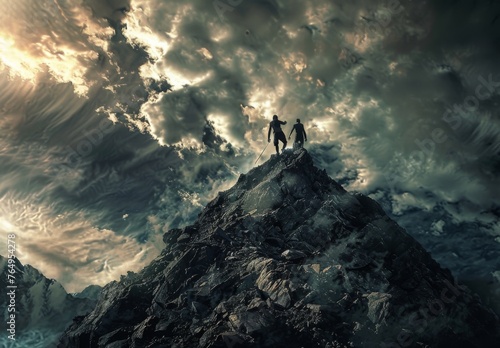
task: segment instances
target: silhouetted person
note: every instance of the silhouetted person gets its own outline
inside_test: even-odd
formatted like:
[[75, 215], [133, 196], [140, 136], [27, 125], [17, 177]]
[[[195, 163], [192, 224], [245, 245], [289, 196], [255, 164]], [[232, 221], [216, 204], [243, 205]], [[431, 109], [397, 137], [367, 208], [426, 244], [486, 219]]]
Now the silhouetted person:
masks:
[[296, 135], [294, 143], [294, 149], [302, 148], [305, 140], [306, 142], [307, 140], [307, 136], [305, 131], [304, 126], [300, 121], [300, 119], [296, 119], [297, 122], [293, 127], [290, 133], [289, 138], [290, 139], [293, 132], [295, 129]]
[[284, 150], [287, 144], [287, 142], [286, 137], [281, 128], [281, 125], [284, 125], [288, 122], [278, 120], [278, 116], [277, 115], [273, 115], [273, 119], [270, 123], [268, 134], [268, 142], [272, 141], [271, 140], [271, 129], [273, 130], [274, 134], [274, 145], [276, 149], [276, 152], [279, 156], [279, 141], [283, 141], [283, 146], [282, 151]]

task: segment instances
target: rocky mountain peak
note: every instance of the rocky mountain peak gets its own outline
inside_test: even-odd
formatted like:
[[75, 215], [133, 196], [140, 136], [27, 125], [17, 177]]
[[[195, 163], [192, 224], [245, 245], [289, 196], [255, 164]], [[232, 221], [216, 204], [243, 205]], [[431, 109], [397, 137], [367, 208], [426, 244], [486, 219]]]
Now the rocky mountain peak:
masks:
[[[95, 306], [95, 301], [87, 298], [77, 298], [67, 293], [61, 284], [55, 280], [46, 278], [40, 271], [29, 265], [24, 265], [16, 258], [10, 259], [0, 256], [0, 287], [6, 291], [6, 295], [0, 297], [0, 312], [5, 323], [14, 316], [15, 328], [14, 332], [3, 332], [0, 336], [0, 347], [31, 347], [35, 346], [56, 347], [59, 336], [71, 322], [75, 316], [88, 313]], [[13, 275], [15, 280], [14, 284], [7, 282]], [[7, 337], [14, 337], [15, 341]]]
[[168, 231], [164, 236], [165, 248], [159, 257], [138, 274], [130, 273], [119, 282], [107, 284], [96, 307], [88, 316], [78, 318], [61, 338], [60, 347], [385, 347], [492, 347], [499, 336], [499, 320], [468, 289], [455, 283], [449, 271], [440, 267], [420, 245], [384, 213], [377, 203], [366, 196], [348, 193], [322, 170], [316, 168], [306, 149], [273, 157], [262, 165], [241, 176], [232, 188], [219, 194], [201, 213], [194, 225]]

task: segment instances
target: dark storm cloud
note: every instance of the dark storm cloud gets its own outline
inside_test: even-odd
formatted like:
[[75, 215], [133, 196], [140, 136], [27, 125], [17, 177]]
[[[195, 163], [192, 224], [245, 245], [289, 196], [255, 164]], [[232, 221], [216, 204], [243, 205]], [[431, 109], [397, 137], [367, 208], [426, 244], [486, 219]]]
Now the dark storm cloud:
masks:
[[[180, 163], [179, 150], [161, 146], [148, 134], [149, 126], [140, 113], [140, 108], [148, 99], [149, 93], [164, 92], [166, 83], [152, 79], [145, 81], [139, 76], [139, 68], [146, 62], [148, 54], [139, 47], [129, 45], [123, 36], [121, 22], [129, 2], [90, 2], [95, 23], [90, 16], [85, 18], [85, 24], [73, 14], [78, 8], [71, 5], [52, 11], [53, 19], [49, 24], [38, 18], [29, 25], [27, 36], [16, 30], [11, 35], [18, 36], [16, 49], [24, 53], [27, 64], [3, 66], [0, 102], [2, 106], [0, 152], [2, 167], [0, 223], [2, 230], [16, 231], [21, 242], [20, 257], [42, 270], [50, 277], [58, 278], [73, 291], [92, 282], [103, 284], [130, 270], [139, 268], [153, 258], [161, 247], [161, 235], [165, 229], [189, 222], [200, 208], [200, 203], [193, 204], [192, 199], [206, 204], [204, 197], [211, 194], [208, 190], [219, 185], [228, 174], [228, 168], [216, 166], [212, 184], [203, 186], [212, 175], [208, 165], [197, 164], [191, 155], [191, 164]], [[76, 57], [81, 66], [76, 66], [79, 76], [60, 69], [71, 69], [74, 61], [68, 58], [60, 67], [52, 54], [66, 54], [72, 50], [80, 52]], [[45, 5], [21, 3], [8, 9], [11, 14], [14, 9], [21, 20]], [[53, 45], [62, 49], [59, 53], [43, 46], [44, 33], [54, 36]], [[199, 174], [185, 182], [182, 175], [200, 170]], [[37, 77], [34, 84], [24, 79], [30, 73]], [[40, 51], [48, 57], [40, 63], [37, 59]], [[85, 62], [78, 57], [92, 57]], [[42, 70], [37, 70], [37, 63], [42, 64]], [[156, 214], [164, 214], [160, 222]], [[41, 11], [42, 17], [51, 11]], [[178, 209], [183, 214], [173, 214]]]
[[[203, 64], [195, 52], [207, 47], [216, 62], [230, 71], [240, 80], [250, 105], [258, 104], [253, 97], [261, 90], [265, 96], [274, 101], [270, 107], [286, 115], [300, 115], [310, 121], [312, 139], [324, 142], [336, 141], [344, 143], [345, 166], [362, 166], [358, 173], [365, 171], [371, 177], [361, 178], [365, 186], [356, 183], [352, 187], [367, 191], [378, 186], [397, 185], [410, 190], [424, 183], [431, 190], [440, 190], [444, 183], [441, 179], [452, 174], [457, 198], [465, 195], [475, 200], [479, 199], [481, 185], [464, 187], [463, 183], [476, 173], [467, 171], [463, 164], [478, 153], [475, 147], [465, 143], [480, 144], [485, 137], [490, 139], [485, 143], [496, 144], [498, 127], [483, 117], [494, 96], [485, 101], [460, 132], [456, 132], [443, 117], [444, 112], [455, 103], [466, 101], [467, 94], [474, 91], [480, 77], [488, 78], [494, 67], [482, 64], [486, 59], [474, 57], [489, 52], [471, 53], [471, 47], [478, 46], [469, 40], [482, 33], [483, 48], [494, 41], [496, 33], [487, 25], [460, 31], [468, 34], [458, 41], [455, 31], [445, 28], [473, 23], [492, 8], [484, 1], [470, 17], [464, 18], [470, 11], [465, 4], [443, 6], [429, 2], [414, 3], [405, 1], [372, 2], [362, 1], [345, 4], [324, 3], [314, 7], [302, 2], [284, 5], [274, 2], [247, 2], [221, 8], [215, 17], [202, 10], [198, 17], [205, 21], [196, 21], [194, 13], [200, 5], [192, 1], [186, 15], [180, 17], [176, 30], [185, 34], [171, 40], [172, 52], [183, 53], [166, 57], [164, 63], [195, 74], [201, 71], [219, 75], [214, 62]], [[271, 110], [257, 107], [259, 114], [256, 121], [261, 127], [246, 126], [252, 130], [251, 139], [259, 139], [253, 132], [262, 132], [266, 125], [262, 112], [272, 114]], [[190, 126], [200, 134], [206, 120], [199, 115]], [[188, 89], [190, 94], [199, 87], [202, 92], [211, 81], [207, 79], [199, 86]], [[389, 172], [394, 172], [399, 181], [387, 184]], [[485, 204], [492, 203], [494, 192], [481, 198]], [[481, 69], [470, 69], [470, 62], [480, 61]], [[496, 157], [495, 146], [487, 150], [492, 160]], [[483, 165], [497, 168], [493, 161], [482, 161]], [[215, 129], [222, 133], [225, 126], [214, 123]], [[450, 198], [450, 187], [439, 198]], [[178, 7], [164, 12], [183, 13]], [[439, 143], [427, 137], [435, 133]], [[475, 136], [466, 140], [460, 133]], [[238, 113], [233, 113], [231, 118], [238, 119]], [[204, 23], [206, 30], [201, 30], [200, 23]], [[191, 57], [178, 60], [172, 57]], [[324, 110], [333, 105], [333, 111]]]
[[92, 9], [93, 13], [96, 18], [104, 18], [115, 21], [121, 21], [124, 17], [126, 13], [130, 10], [130, 0], [84, 0], [84, 4], [88, 5]]
[[[416, 209], [427, 216], [428, 244], [431, 249], [447, 236], [452, 251], [462, 248], [459, 239], [445, 233], [462, 224], [478, 224], [481, 235], [476, 245], [500, 235], [499, 225], [492, 222], [492, 211], [497, 207], [500, 131], [498, 111], [500, 72], [497, 62], [500, 21], [494, 21], [500, 5], [489, 1], [286, 1], [193, 1], [189, 2], [86, 0], [83, 7], [73, 2], [57, 7], [54, 2], [17, 2], [4, 10], [18, 19], [3, 18], [2, 36], [12, 38], [11, 57], [26, 59], [20, 67], [0, 50], [4, 68], [0, 98], [2, 108], [0, 150], [2, 161], [2, 214], [27, 230], [45, 232], [26, 244], [26, 255], [35, 266], [37, 257], [44, 264], [57, 261], [57, 276], [73, 286], [82, 286], [85, 276], [102, 283], [153, 258], [152, 244], [169, 228], [188, 223], [217, 191], [228, 187], [240, 173], [249, 170], [266, 143], [267, 124], [275, 112], [291, 123], [301, 117], [310, 138], [307, 145], [317, 164], [349, 189], [377, 195], [404, 225], [412, 226], [405, 217]], [[59, 246], [47, 247], [50, 233], [60, 234]], [[17, 71], [36, 78], [35, 85], [8, 72]], [[138, 257], [118, 267], [126, 252]], [[63, 257], [54, 257], [55, 247], [67, 250]], [[68, 275], [68, 269], [82, 269], [82, 276]], [[76, 238], [83, 238], [86, 248], [78, 250]], [[273, 153], [270, 146], [264, 157]]]

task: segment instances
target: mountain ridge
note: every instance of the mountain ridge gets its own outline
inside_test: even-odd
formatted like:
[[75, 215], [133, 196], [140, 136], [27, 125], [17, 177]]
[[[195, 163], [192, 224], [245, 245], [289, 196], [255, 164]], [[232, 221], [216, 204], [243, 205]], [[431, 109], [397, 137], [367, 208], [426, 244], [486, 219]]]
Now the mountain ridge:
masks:
[[[7, 281], [7, 271], [12, 269], [15, 280], [14, 296], [14, 311], [8, 312], [7, 296], [0, 296], [0, 313], [2, 313], [2, 318], [6, 323], [11, 314], [15, 314], [15, 329], [16, 347], [32, 347], [35, 343], [40, 344], [43, 340], [45, 347], [55, 347], [59, 337], [75, 316], [88, 313], [95, 305], [95, 300], [84, 298], [77, 298], [67, 293], [62, 285], [56, 280], [47, 278], [37, 269], [28, 264], [24, 265], [15, 257], [13, 267], [9, 269], [7, 259], [0, 255], [0, 285], [1, 289], [7, 289]], [[0, 339], [0, 345], [9, 346], [14, 342], [2, 335]]]
[[441, 268], [417, 242], [387, 216], [379, 204], [366, 196], [348, 193], [322, 170], [316, 168], [310, 155], [303, 150], [287, 151], [242, 175], [233, 187], [220, 193], [206, 206], [192, 225], [166, 232], [163, 239], [166, 246], [159, 257], [137, 274], [132, 273], [104, 287], [101, 297], [93, 311], [86, 316], [77, 318], [60, 339], [60, 347], [275, 347], [284, 346], [357, 347], [444, 346], [490, 347], [500, 337], [498, 317], [484, 307], [468, 289], [456, 283], [448, 270]]

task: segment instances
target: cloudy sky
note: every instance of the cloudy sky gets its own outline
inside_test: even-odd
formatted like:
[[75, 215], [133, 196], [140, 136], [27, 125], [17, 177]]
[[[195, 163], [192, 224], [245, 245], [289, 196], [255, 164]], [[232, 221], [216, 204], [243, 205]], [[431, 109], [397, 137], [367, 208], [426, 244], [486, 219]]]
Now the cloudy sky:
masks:
[[[349, 190], [368, 194], [382, 203], [385, 209], [432, 253], [437, 260], [460, 276], [500, 277], [500, 113], [500, 2], [491, 0], [351, 0], [214, 0], [172, 1], [161, 0], [0, 0], [0, 233], [0, 254], [6, 255], [6, 232], [17, 233], [18, 258], [61, 282], [68, 291], [79, 291], [89, 284], [105, 284], [130, 270], [138, 271], [161, 252], [161, 235], [171, 228], [191, 223], [201, 208], [220, 191], [232, 186], [240, 173], [248, 172], [266, 144], [268, 122], [275, 113], [291, 123], [300, 116], [308, 133], [307, 147], [317, 164]], [[274, 153], [269, 145], [263, 158]]]

